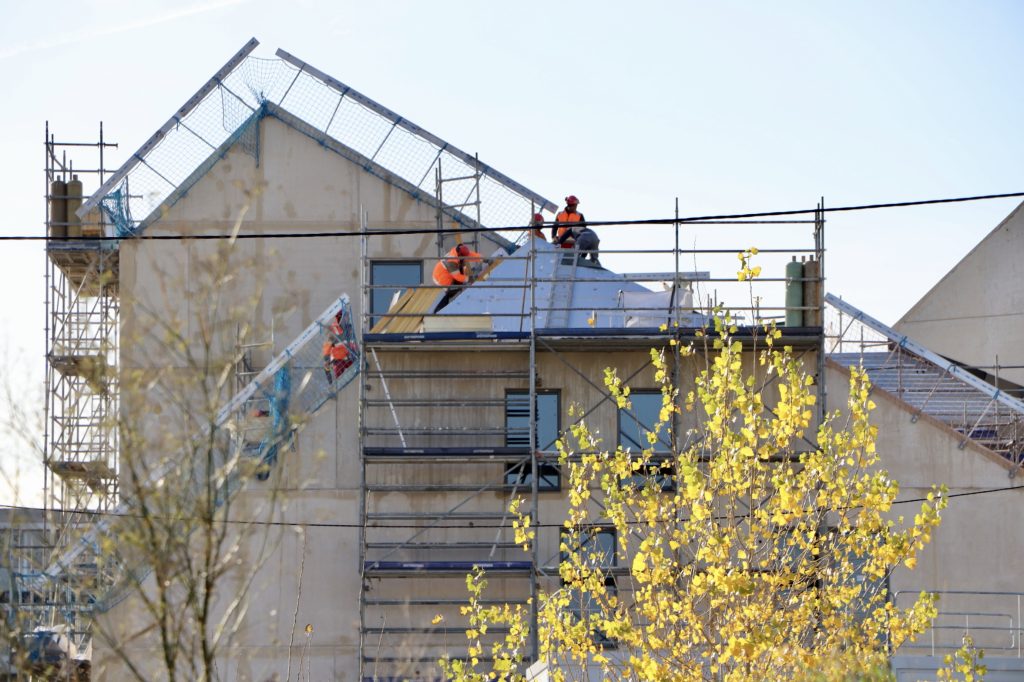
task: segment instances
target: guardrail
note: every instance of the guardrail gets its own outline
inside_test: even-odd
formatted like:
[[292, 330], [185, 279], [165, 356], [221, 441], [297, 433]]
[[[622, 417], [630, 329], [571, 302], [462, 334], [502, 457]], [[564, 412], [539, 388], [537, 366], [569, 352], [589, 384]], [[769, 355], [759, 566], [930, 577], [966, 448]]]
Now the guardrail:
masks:
[[[917, 641], [904, 643], [900, 650], [906, 653], [926, 651], [930, 656], [943, 655], [960, 648], [965, 637], [970, 636], [977, 648], [984, 650], [987, 657], [1000, 656], [1018, 658], [1024, 658], [1022, 618], [1024, 603], [1024, 592], [953, 590], [931, 591], [939, 597], [939, 610], [930, 627]], [[900, 607], [901, 598], [908, 602], [915, 601], [921, 590], [899, 590], [893, 594], [893, 602]]]

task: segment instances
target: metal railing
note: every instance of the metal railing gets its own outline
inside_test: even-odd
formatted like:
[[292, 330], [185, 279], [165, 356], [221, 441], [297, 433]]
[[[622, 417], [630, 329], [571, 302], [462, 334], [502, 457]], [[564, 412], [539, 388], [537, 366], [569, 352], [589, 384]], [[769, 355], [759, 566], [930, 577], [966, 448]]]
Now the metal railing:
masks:
[[[939, 599], [937, 616], [933, 619], [928, 630], [914, 642], [904, 643], [900, 649], [917, 652], [926, 651], [930, 656], [942, 655], [961, 648], [965, 637], [970, 637], [976, 647], [983, 650], [988, 657], [998, 656], [1024, 658], [1022, 618], [1024, 602], [1024, 593], [1004, 591], [940, 590], [930, 592], [937, 595]], [[916, 600], [922, 591], [907, 589], [894, 592], [893, 600], [897, 607]]]
[[[822, 252], [814, 247], [767, 249], [757, 253], [762, 274], [752, 280], [738, 280], [736, 258], [744, 249], [601, 249], [601, 267], [585, 257], [591, 252], [557, 248], [536, 237], [511, 253], [482, 254], [482, 262], [472, 264], [473, 276], [468, 285], [441, 286], [433, 283], [431, 275], [438, 259], [406, 260], [421, 265], [425, 283], [410, 288], [364, 278], [363, 330], [372, 333], [427, 333], [463, 329], [467, 331], [528, 334], [532, 330], [649, 330], [664, 327], [701, 328], [715, 315], [727, 312], [735, 324], [758, 326], [772, 321], [779, 323], [795, 308], [810, 315], [821, 309], [812, 301], [800, 306], [785, 305], [786, 286], [793, 282], [785, 276], [785, 263], [798, 256], [822, 258]], [[398, 292], [387, 311], [367, 306], [376, 291]], [[823, 275], [796, 283], [821, 287]], [[633, 270], [638, 263], [650, 268], [643, 272], [617, 272], [613, 270]], [[680, 267], [684, 258], [701, 269], [685, 270]], [[374, 257], [368, 255], [363, 271], [368, 273]], [[450, 292], [450, 301], [443, 302], [444, 292]], [[371, 250], [364, 243], [364, 254]]]

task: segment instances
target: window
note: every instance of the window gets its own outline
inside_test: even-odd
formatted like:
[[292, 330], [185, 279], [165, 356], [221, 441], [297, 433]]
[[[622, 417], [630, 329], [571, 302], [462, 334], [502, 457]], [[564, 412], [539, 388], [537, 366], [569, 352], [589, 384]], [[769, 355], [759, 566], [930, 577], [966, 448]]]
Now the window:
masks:
[[[407, 287], [418, 286], [423, 282], [422, 262], [404, 261], [373, 261], [371, 265], [370, 279], [373, 286], [370, 297], [371, 328], [376, 324], [380, 316], [388, 311], [396, 293], [404, 293]], [[381, 285], [392, 285], [386, 287]]]
[[[624, 448], [636, 453], [652, 447], [656, 454], [671, 454], [670, 438], [664, 427], [657, 435], [657, 439], [653, 446], [649, 443], [647, 435], [658, 423], [662, 404], [662, 394], [660, 390], [641, 390], [631, 392], [629, 398], [631, 407], [618, 410], [618, 442]], [[652, 476], [656, 485], [663, 491], [671, 491], [675, 489], [674, 468], [670, 462], [651, 462], [645, 470], [625, 479], [621, 482], [622, 487], [643, 487]]]
[[[508, 390], [505, 397], [505, 412], [506, 446], [529, 448], [530, 423], [529, 390]], [[536, 393], [536, 433], [537, 451], [548, 452], [555, 450], [555, 441], [559, 438], [560, 416], [560, 395], [558, 391], [544, 391]], [[520, 487], [532, 486], [532, 467], [529, 461], [510, 464], [506, 467], [505, 484]], [[539, 470], [538, 489], [542, 491], [560, 491], [560, 469], [556, 464], [542, 463], [537, 466]]]
[[[560, 536], [561, 540], [560, 561], [567, 561], [570, 552], [578, 553], [582, 564], [593, 568], [612, 569], [617, 565], [617, 553], [616, 536], [614, 528], [594, 527], [581, 529], [576, 533], [563, 529]], [[588, 591], [575, 588], [570, 588], [568, 610], [578, 619], [601, 614], [602, 608], [597, 596]], [[617, 586], [614, 575], [610, 571], [604, 575], [605, 597], [617, 597]], [[590, 627], [595, 638], [607, 648], [616, 645], [592, 622]]]
[[652, 478], [655, 486], [666, 492], [675, 490], [674, 466], [668, 461], [650, 462], [643, 470], [621, 480], [620, 485], [623, 489], [628, 487], [643, 488]]
[[[620, 409], [618, 413], [618, 442], [623, 448], [638, 452], [652, 447], [648, 440], [647, 434], [657, 425], [662, 405], [662, 393], [657, 390], [631, 391], [629, 398], [632, 407]], [[671, 453], [671, 443], [665, 427], [659, 432], [653, 448], [656, 453]]]
[[583, 528], [576, 532], [572, 532], [566, 529], [561, 529], [560, 538], [562, 548], [560, 548], [560, 561], [566, 561], [571, 553], [577, 553], [581, 555], [581, 563], [592, 568], [611, 568], [617, 565], [616, 542], [616, 534], [614, 528], [598, 526]]

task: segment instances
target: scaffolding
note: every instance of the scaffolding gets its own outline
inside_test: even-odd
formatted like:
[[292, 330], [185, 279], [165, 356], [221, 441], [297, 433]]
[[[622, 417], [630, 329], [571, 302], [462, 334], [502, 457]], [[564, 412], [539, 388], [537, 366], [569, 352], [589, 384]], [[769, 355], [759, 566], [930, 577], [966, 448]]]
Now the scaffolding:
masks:
[[842, 299], [829, 294], [825, 298], [827, 315], [826, 326], [828, 358], [843, 368], [859, 364], [866, 370], [874, 389], [885, 391], [904, 403], [911, 409], [911, 422], [917, 422], [921, 416], [927, 416], [951, 428], [961, 435], [959, 446], [962, 450], [969, 441], [981, 445], [1011, 462], [1010, 478], [1015, 477], [1024, 463], [1024, 402], [1000, 385], [997, 367], [994, 384], [980, 377], [983, 373], [974, 368], [962, 366], [950, 361], [868, 315]]
[[[824, 279], [824, 213], [818, 210], [811, 219], [786, 222], [812, 233], [795, 245], [759, 251], [771, 266], [758, 281], [738, 283], [732, 274], [740, 248], [682, 249], [680, 233], [691, 227], [680, 220], [649, 242], [673, 247], [601, 252], [601, 262], [668, 266], [647, 273], [617, 274], [580, 259], [581, 255], [533, 238], [481, 265], [478, 280], [458, 293], [445, 308], [436, 309], [445, 287], [425, 285], [396, 293], [386, 314], [371, 309], [374, 290], [397, 288], [371, 279], [373, 240], [373, 225], [364, 225], [362, 335], [366, 361], [360, 393], [361, 525], [360, 680], [434, 680], [437, 658], [462, 646], [466, 624], [456, 608], [466, 602], [465, 578], [476, 566], [485, 569], [489, 583], [486, 603], [508, 603], [526, 606], [535, 626], [538, 593], [558, 589], [559, 546], [557, 504], [561, 483], [556, 439], [566, 435], [569, 402], [577, 404], [571, 420], [591, 419], [614, 404], [594, 368], [616, 363], [625, 382], [651, 380], [649, 348], [700, 342], [710, 317], [728, 312], [740, 326], [736, 336], [752, 349], [764, 322], [779, 321], [788, 310], [782, 295], [786, 284], [821, 293]], [[810, 320], [806, 326], [782, 327], [784, 344], [792, 346], [820, 382], [824, 373], [821, 295], [797, 306]], [[516, 544], [509, 502], [519, 496], [538, 535], [528, 554]], [[818, 268], [796, 283], [782, 275], [786, 262], [801, 257], [812, 259]], [[696, 372], [695, 360], [668, 353], [676, 385]], [[644, 419], [634, 412], [619, 412], [620, 429], [644, 430]], [[610, 581], [628, 574], [628, 568], [610, 563], [604, 568]], [[533, 638], [525, 659], [537, 660], [536, 627], [531, 627]], [[507, 632], [497, 627], [481, 637], [485, 645]], [[703, 224], [725, 232], [737, 222]], [[721, 306], [722, 301], [750, 301], [745, 305]], [[700, 266], [701, 270], [683, 271], [683, 262]], [[429, 274], [435, 261], [426, 260], [421, 267]], [[817, 406], [819, 420], [826, 409], [822, 399]], [[464, 239], [449, 233], [447, 244]], [[665, 453], [680, 443], [664, 442]]]
[[[91, 238], [102, 235], [102, 222], [96, 210], [79, 217], [77, 210], [83, 199], [83, 178], [101, 184], [106, 180], [105, 153], [118, 145], [105, 141], [102, 122], [97, 142], [59, 142], [46, 123], [45, 137], [45, 225], [47, 233], [45, 283], [46, 388], [43, 443], [45, 527], [43, 535], [51, 553], [63, 552], [83, 525], [91, 523], [93, 513], [108, 511], [118, 505], [118, 441], [115, 423], [118, 410], [118, 250], [115, 242]], [[97, 581], [95, 557], [84, 556], [69, 579], [29, 597], [32, 622], [37, 625], [64, 626], [75, 649], [82, 649], [88, 640], [88, 619], [80, 616], [89, 609]], [[68, 153], [94, 157], [94, 164], [76, 168]]]

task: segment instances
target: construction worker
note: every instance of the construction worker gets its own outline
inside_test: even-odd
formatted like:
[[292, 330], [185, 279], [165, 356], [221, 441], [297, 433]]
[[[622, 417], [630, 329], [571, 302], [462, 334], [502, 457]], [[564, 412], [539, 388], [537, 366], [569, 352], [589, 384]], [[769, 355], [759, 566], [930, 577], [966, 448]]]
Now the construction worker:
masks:
[[574, 195], [570, 195], [565, 198], [566, 205], [564, 209], [557, 214], [551, 231], [552, 243], [561, 244], [562, 248], [572, 248], [574, 244], [574, 237], [564, 241], [559, 241], [563, 235], [569, 232], [569, 226], [574, 223], [581, 222], [585, 222], [585, 218], [583, 214], [578, 212], [577, 207], [579, 203], [579, 199]]
[[595, 232], [584, 224], [577, 223], [568, 228], [566, 232], [555, 241], [565, 249], [567, 242], [571, 243], [577, 251], [577, 257], [579, 261], [586, 260], [588, 256], [594, 265], [600, 266], [598, 255], [600, 240]]
[[328, 383], [333, 383], [333, 379], [339, 377], [354, 361], [353, 355], [354, 345], [345, 341], [344, 329], [342, 321], [343, 313], [339, 310], [334, 320], [329, 326], [327, 332], [327, 339], [324, 343], [322, 349], [324, 368]]
[[470, 283], [472, 274], [472, 263], [481, 263], [481, 255], [471, 250], [467, 245], [459, 243], [448, 252], [445, 257], [438, 261], [433, 270], [433, 280], [436, 285], [448, 288], [434, 312], [438, 311], [445, 307], [464, 285]]
[[529, 224], [533, 228], [532, 232], [533, 236], [544, 239], [544, 237], [542, 229], [544, 221], [544, 216], [540, 213], [535, 213]]

